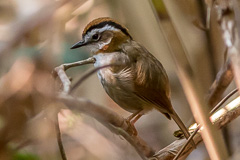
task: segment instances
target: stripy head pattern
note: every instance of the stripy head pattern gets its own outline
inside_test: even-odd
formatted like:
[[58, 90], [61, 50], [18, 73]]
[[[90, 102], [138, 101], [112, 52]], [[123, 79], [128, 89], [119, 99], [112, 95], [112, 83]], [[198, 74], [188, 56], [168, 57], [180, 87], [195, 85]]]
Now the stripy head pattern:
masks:
[[102, 18], [98, 18], [90, 22], [85, 28], [82, 34], [83, 37], [90, 33], [94, 30], [98, 29], [99, 30], [103, 29], [107, 30], [105, 29], [112, 30], [120, 30], [131, 39], [132, 39], [131, 35], [129, 34], [128, 29], [120, 24], [116, 21], [108, 17], [100, 17]]

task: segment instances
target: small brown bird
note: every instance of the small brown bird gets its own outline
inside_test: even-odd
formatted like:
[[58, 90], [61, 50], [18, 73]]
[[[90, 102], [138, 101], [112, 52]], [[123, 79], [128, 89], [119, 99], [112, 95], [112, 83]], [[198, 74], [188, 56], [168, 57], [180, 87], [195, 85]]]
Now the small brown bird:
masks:
[[[114, 65], [106, 68], [100, 69], [98, 72], [98, 76], [107, 94], [122, 108], [132, 113], [126, 120], [133, 126], [136, 121], [144, 114], [153, 109], [157, 110], [163, 114], [169, 119], [173, 118], [173, 119], [183, 132], [186, 138], [188, 139], [190, 135], [187, 129], [173, 108], [170, 99], [170, 90], [169, 81], [165, 70], [160, 62], [140, 44], [134, 41], [126, 28], [111, 18], [104, 17], [96, 19], [89, 23], [85, 28], [83, 32], [81, 41], [73, 45], [71, 49], [78, 48], [84, 46], [88, 46], [92, 52], [96, 60], [94, 66], [97, 67], [112, 64]], [[120, 65], [115, 65], [113, 64], [122, 64]]]

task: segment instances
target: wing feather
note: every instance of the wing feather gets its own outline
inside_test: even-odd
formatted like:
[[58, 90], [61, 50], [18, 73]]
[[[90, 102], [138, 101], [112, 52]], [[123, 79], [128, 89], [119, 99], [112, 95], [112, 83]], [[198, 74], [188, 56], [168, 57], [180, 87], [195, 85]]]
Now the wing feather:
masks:
[[134, 80], [134, 93], [139, 97], [147, 102], [151, 104], [154, 104], [159, 111], [163, 113], [169, 118], [169, 117], [170, 116], [165, 114], [170, 114], [174, 111], [173, 110], [170, 100], [170, 90], [168, 78], [165, 70], [160, 62], [150, 53], [142, 46], [133, 40], [131, 44], [124, 47], [124, 52], [128, 54], [132, 59], [131, 61], [136, 63], [131, 66], [131, 68], [134, 73], [133, 82]]

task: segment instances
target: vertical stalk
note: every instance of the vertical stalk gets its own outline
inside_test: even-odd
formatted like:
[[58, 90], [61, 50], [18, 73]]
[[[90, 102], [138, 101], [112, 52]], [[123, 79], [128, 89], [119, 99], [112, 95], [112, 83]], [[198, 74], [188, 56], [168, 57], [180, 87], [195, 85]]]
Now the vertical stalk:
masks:
[[[228, 158], [226, 148], [221, 133], [214, 128], [211, 123], [208, 116], [208, 108], [206, 102], [204, 101], [203, 94], [201, 91], [200, 84], [197, 79], [193, 70], [187, 58], [186, 51], [178, 34], [171, 20], [167, 22], [162, 23], [160, 20], [160, 27], [164, 36], [165, 40], [168, 42], [168, 46], [174, 60], [175, 64], [177, 68], [177, 73], [189, 103], [195, 119], [199, 124], [203, 125], [204, 129], [202, 133], [202, 137], [205, 144], [208, 152], [211, 159], [216, 160], [224, 160]], [[168, 10], [168, 2], [165, 0], [163, 0]], [[171, 39], [171, 44], [170, 42]]]

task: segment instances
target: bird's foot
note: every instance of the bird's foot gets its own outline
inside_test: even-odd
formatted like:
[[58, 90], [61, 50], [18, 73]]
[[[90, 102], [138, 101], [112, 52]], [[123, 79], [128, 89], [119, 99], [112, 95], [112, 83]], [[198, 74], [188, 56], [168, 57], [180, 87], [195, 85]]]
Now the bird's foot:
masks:
[[[184, 138], [184, 134], [182, 130], [178, 130], [173, 133], [173, 134], [175, 137], [180, 139]], [[191, 139], [191, 142], [190, 142], [193, 148], [196, 149], [196, 145], [193, 139]], [[187, 139], [188, 142], [189, 140], [189, 138], [185, 138]], [[191, 132], [190, 131], [190, 133], [191, 133]]]
[[183, 134], [182, 130], [176, 130], [178, 131], [174, 131], [173, 136], [174, 134], [174, 137], [178, 138], [182, 139], [180, 138], [184, 138], [184, 132]]

